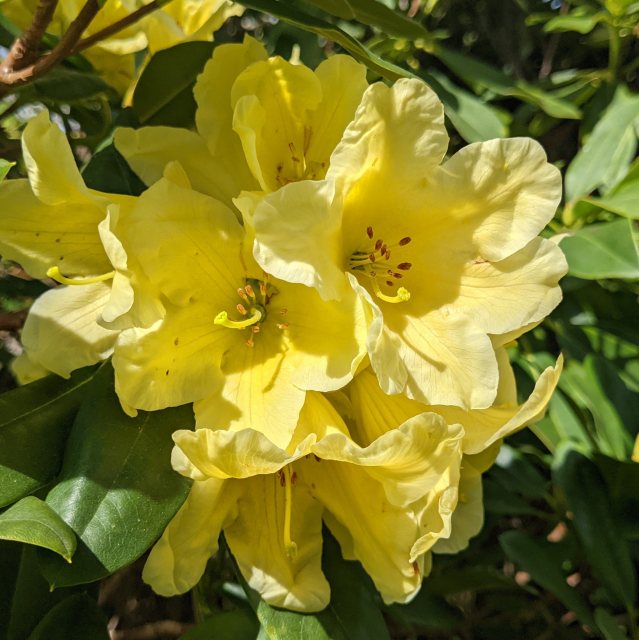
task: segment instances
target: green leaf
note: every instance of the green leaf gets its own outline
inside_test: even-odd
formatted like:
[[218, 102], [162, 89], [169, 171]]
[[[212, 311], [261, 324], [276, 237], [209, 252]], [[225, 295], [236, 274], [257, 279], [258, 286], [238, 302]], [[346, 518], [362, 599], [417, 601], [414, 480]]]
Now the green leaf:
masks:
[[513, 96], [538, 106], [549, 115], [558, 118], [578, 119], [581, 115], [581, 111], [569, 101], [552, 95], [534, 86], [519, 80], [514, 80], [496, 68], [472, 57], [447, 48], [438, 43], [432, 53], [457, 75], [472, 87], [484, 88], [504, 96]]
[[597, 608], [595, 611], [595, 620], [605, 640], [628, 640], [628, 637], [619, 626], [612, 615], [609, 612], [602, 608]]
[[620, 219], [616, 221], [590, 225], [575, 232], [561, 241], [561, 247], [565, 254], [568, 262], [570, 274], [583, 279], [602, 279], [606, 278], [633, 279], [639, 278], [639, 254], [633, 235], [632, 221]]
[[262, 626], [262, 634], [269, 640], [289, 640], [293, 638], [304, 638], [304, 640], [389, 640], [389, 635], [382, 614], [374, 600], [370, 585], [370, 580], [358, 563], [344, 561], [336, 541], [325, 530], [324, 535], [323, 569], [331, 587], [331, 600], [327, 608], [316, 614], [303, 614], [271, 607], [259, 597], [259, 594], [251, 589], [238, 571], [239, 577], [248, 599]]
[[193, 88], [196, 79], [211, 56], [215, 45], [209, 42], [193, 41], [180, 44], [160, 51], [153, 56], [145, 68], [136, 86], [132, 101], [133, 107], [138, 116], [141, 125], [161, 125], [181, 127], [188, 127], [193, 125], [197, 105], [193, 96]]
[[434, 70], [423, 74], [423, 77], [436, 93], [444, 105], [446, 115], [460, 135], [469, 143], [488, 140], [508, 136], [507, 128], [496, 114], [494, 109], [469, 92], [458, 87], [444, 75]]
[[573, 611], [581, 621], [591, 627], [595, 627], [593, 616], [586, 602], [579, 592], [566, 583], [565, 576], [561, 568], [560, 559], [556, 557], [551, 543], [534, 539], [521, 532], [512, 530], [502, 534], [499, 538], [499, 542], [507, 556], [524, 570], [530, 574], [532, 580], [555, 595], [568, 609]]
[[570, 164], [566, 172], [565, 187], [567, 201], [573, 201], [590, 193], [605, 182], [610, 170], [611, 163], [619, 162], [619, 149], [622, 149], [628, 130], [634, 136], [632, 130], [633, 122], [639, 115], [639, 96], [633, 96], [626, 87], [621, 86], [617, 89], [613, 101], [603, 113], [585, 144], [578, 152]]
[[0, 506], [10, 504], [50, 482], [60, 469], [66, 439], [74, 417], [82, 400], [87, 386], [96, 374], [96, 368], [86, 368], [76, 372], [67, 380], [51, 376], [0, 395]]
[[255, 640], [259, 630], [259, 623], [254, 615], [242, 609], [238, 610], [216, 613], [188, 631], [185, 635], [181, 636], [182, 640], [210, 640], [214, 638], [216, 640]]
[[463, 617], [459, 610], [449, 604], [444, 598], [436, 596], [428, 592], [426, 588], [422, 588], [416, 597], [407, 604], [395, 604], [385, 608], [389, 614], [403, 624], [436, 631], [453, 631], [463, 623]]
[[79, 411], [70, 435], [60, 478], [45, 500], [78, 535], [80, 543], [70, 566], [50, 554], [42, 554], [41, 558], [44, 575], [54, 587], [87, 583], [101, 578], [132, 562], [142, 555], [158, 537], [186, 498], [190, 483], [171, 469], [170, 460], [172, 445], [171, 435], [176, 429], [193, 427], [192, 407], [188, 406], [148, 413], [141, 412], [135, 419], [123, 414], [113, 387], [113, 372], [111, 367], [104, 367], [94, 381]]
[[639, 219], [639, 158], [631, 166], [624, 178], [611, 190], [602, 197], [591, 197], [586, 199], [586, 201], [608, 211], [633, 219]]
[[131, 169], [123, 157], [117, 150], [113, 144], [109, 144], [94, 155], [82, 172], [83, 179], [89, 188], [109, 193], [139, 196], [147, 187]]
[[12, 601], [15, 593], [17, 579], [20, 563], [20, 554], [16, 552], [16, 548], [14, 544], [0, 540], [0, 576], [3, 576], [0, 580], [0, 638], [10, 638], [8, 634]]
[[109, 640], [109, 634], [107, 628], [107, 618], [94, 600], [85, 594], [76, 594], [62, 601], [50, 610], [33, 631], [27, 640]]
[[10, 170], [15, 164], [14, 162], [10, 162], [4, 159], [0, 158], [0, 182], [3, 181], [6, 176]]
[[20, 542], [45, 548], [57, 553], [68, 562], [70, 562], [77, 545], [75, 534], [68, 526], [45, 502], [33, 496], [27, 496], [15, 504], [0, 515], [0, 539]]
[[25, 89], [36, 99], [47, 100], [67, 104], [89, 99], [101, 94], [113, 94], [113, 89], [103, 80], [94, 73], [84, 72], [58, 67], [50, 71], [43, 76], [26, 85]]
[[605, 19], [605, 13], [601, 12], [592, 13], [592, 8], [585, 6], [581, 6], [566, 15], [555, 16], [544, 25], [544, 32], [557, 32], [574, 31], [582, 34], [586, 34], [593, 30], [598, 23]]
[[573, 514], [573, 523], [595, 575], [606, 588], [612, 598], [632, 608], [636, 601], [637, 586], [633, 560], [628, 545], [618, 530], [615, 520], [612, 516], [607, 488], [603, 479], [595, 464], [569, 444], [559, 449], [552, 466], [554, 482], [561, 487], [565, 494], [568, 507]]
[[429, 34], [419, 23], [393, 10], [378, 0], [304, 0], [305, 3], [313, 5], [328, 13], [345, 20], [356, 20], [363, 24], [380, 29], [385, 34], [396, 37], [412, 39], [427, 38]]
[[298, 5], [277, 0], [251, 0], [243, 2], [243, 6], [276, 16], [287, 23], [314, 33], [338, 44], [358, 60], [369, 67], [373, 72], [390, 80], [396, 80], [402, 77], [415, 77], [412, 73], [379, 57], [353, 37], [337, 26], [321, 18], [310, 15], [301, 10]]

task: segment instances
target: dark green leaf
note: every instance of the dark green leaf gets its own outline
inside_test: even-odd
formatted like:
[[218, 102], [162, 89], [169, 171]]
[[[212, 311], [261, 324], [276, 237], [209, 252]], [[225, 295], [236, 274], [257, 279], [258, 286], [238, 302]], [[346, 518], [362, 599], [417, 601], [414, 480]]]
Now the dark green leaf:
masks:
[[27, 496], [15, 504], [0, 515], [0, 539], [15, 541], [46, 548], [62, 556], [67, 562], [71, 562], [71, 558], [77, 545], [75, 534], [46, 503], [33, 496]]
[[367, 66], [375, 73], [391, 80], [395, 80], [401, 77], [414, 77], [412, 73], [379, 57], [353, 37], [337, 26], [323, 19], [308, 14], [300, 10], [299, 6], [279, 0], [250, 0], [244, 3], [244, 6], [276, 16], [285, 22], [309, 31], [336, 43], [342, 47], [354, 57]]
[[180, 44], [160, 51], [153, 56], [144, 70], [137, 84], [133, 97], [133, 107], [142, 125], [161, 125], [181, 127], [190, 127], [193, 123], [197, 106], [193, 94], [193, 88], [196, 78], [212, 55], [214, 43], [195, 41]]
[[109, 634], [107, 630], [107, 618], [92, 598], [85, 594], [76, 594], [64, 600], [51, 609], [40, 622], [28, 638], [28, 640], [109, 640]]
[[50, 71], [27, 86], [33, 92], [36, 99], [50, 100], [56, 102], [69, 103], [88, 99], [104, 93], [113, 93], [113, 89], [94, 73], [77, 71], [59, 67]]
[[629, 547], [618, 530], [612, 515], [608, 493], [605, 483], [595, 464], [569, 444], [559, 450], [553, 463], [553, 478], [565, 493], [568, 507], [573, 512], [573, 523], [594, 573], [615, 600], [629, 607], [636, 605], [636, 579]]
[[565, 254], [568, 261], [570, 273], [575, 276], [586, 279], [601, 279], [608, 278], [635, 279], [639, 278], [639, 253], [633, 237], [632, 221], [620, 219], [616, 221], [590, 225], [578, 231], [562, 240], [561, 247]]
[[16, 588], [16, 585], [20, 562], [20, 554], [16, 552], [16, 544], [0, 541], [0, 584], [0, 638], [9, 638], [8, 633], [12, 602]]
[[255, 616], [245, 610], [241, 609], [232, 611], [217, 613], [198, 624], [182, 636], [182, 640], [255, 640], [259, 630], [259, 624]]
[[464, 619], [459, 610], [447, 603], [445, 599], [434, 595], [422, 588], [416, 597], [407, 604], [395, 604], [387, 607], [387, 612], [394, 618], [405, 625], [415, 626], [429, 630], [446, 631], [452, 631], [461, 625]]
[[569, 610], [573, 611], [582, 622], [594, 628], [594, 619], [588, 605], [579, 592], [567, 584], [556, 554], [552, 553], [552, 544], [532, 539], [524, 533], [512, 530], [502, 534], [499, 538], [500, 544], [509, 558], [524, 570], [530, 574], [532, 580], [555, 595]]
[[82, 173], [84, 180], [88, 187], [103, 192], [137, 196], [141, 194], [147, 187], [132, 170], [113, 144], [109, 144], [94, 155]]
[[15, 164], [14, 162], [10, 162], [4, 159], [0, 159], [0, 183], [5, 178], [9, 171]]
[[609, 612], [602, 608], [597, 608], [595, 611], [595, 620], [605, 639], [606, 640], [628, 640], [628, 637], [619, 626], [612, 615]]
[[45, 500], [79, 536], [79, 544], [71, 566], [50, 554], [42, 554], [43, 572], [52, 585], [60, 586], [80, 584], [96, 580], [132, 562], [145, 552], [159, 536], [188, 494], [189, 482], [171, 469], [170, 456], [172, 446], [171, 433], [180, 428], [190, 428], [193, 424], [192, 408], [188, 406], [147, 413], [131, 418], [123, 414], [113, 387], [113, 373], [111, 367], [104, 367], [96, 378], [81, 407], [70, 434], [60, 479]]
[[605, 12], [592, 12], [591, 7], [582, 6], [567, 14], [557, 16], [548, 21], [544, 27], [544, 31], [549, 32], [553, 32], [574, 31], [582, 34], [586, 34], [593, 30], [596, 25], [605, 18]]
[[96, 374], [95, 368], [88, 368], [76, 372], [67, 380], [52, 376], [0, 395], [0, 506], [10, 504], [48, 483], [59, 471], [67, 436], [72, 422], [88, 385]]

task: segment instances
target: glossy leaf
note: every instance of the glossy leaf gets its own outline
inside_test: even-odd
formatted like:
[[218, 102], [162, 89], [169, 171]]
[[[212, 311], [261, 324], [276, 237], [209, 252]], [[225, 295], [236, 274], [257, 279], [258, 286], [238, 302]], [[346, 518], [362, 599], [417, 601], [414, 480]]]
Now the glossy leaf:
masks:
[[104, 192], [136, 196], [140, 195], [147, 187], [132, 170], [113, 144], [109, 145], [94, 154], [91, 160], [84, 169], [82, 175], [85, 182], [90, 188]]
[[67, 381], [54, 375], [0, 395], [0, 506], [10, 504], [48, 483], [59, 471], [67, 436], [86, 389], [96, 374], [95, 368], [88, 368], [75, 372]]
[[113, 388], [113, 373], [110, 367], [104, 367], [96, 378], [79, 412], [70, 435], [61, 475], [55, 487], [49, 492], [46, 501], [78, 535], [79, 544], [71, 566], [49, 554], [41, 557], [44, 574], [52, 585], [61, 586], [86, 583], [99, 579], [134, 561], [147, 550], [159, 536], [188, 494], [189, 482], [170, 468], [170, 455], [172, 447], [171, 433], [180, 428], [189, 428], [194, 424], [191, 406], [146, 413], [132, 419], [123, 413]]
[[507, 556], [516, 564], [531, 575], [532, 580], [555, 595], [569, 610], [573, 611], [582, 622], [594, 628], [594, 618], [585, 600], [577, 590], [567, 584], [559, 561], [551, 551], [552, 544], [536, 540], [521, 532], [512, 530], [502, 534], [499, 538], [499, 542]]
[[34, 98], [50, 101], [67, 103], [85, 100], [106, 93], [113, 93], [113, 89], [94, 73], [83, 72], [57, 67], [25, 87], [27, 90], [34, 93]]
[[45, 548], [50, 550], [62, 556], [66, 561], [70, 562], [77, 545], [74, 532], [45, 502], [33, 496], [27, 496], [15, 504], [0, 515], [0, 539], [20, 542]]
[[579, 230], [561, 241], [561, 247], [565, 254], [569, 265], [569, 273], [580, 278], [589, 279], [617, 278], [624, 279], [639, 279], [639, 252], [633, 236], [633, 230], [630, 220], [616, 220], [616, 221], [590, 225]]
[[585, 144], [578, 152], [566, 171], [565, 187], [567, 200], [572, 201], [590, 193], [605, 181], [611, 165], [623, 144], [624, 139], [627, 135], [627, 131], [632, 130], [633, 122], [639, 115], [639, 96], [633, 96], [627, 89], [620, 87], [616, 92], [614, 100], [601, 116]]
[[109, 635], [107, 628], [107, 618], [92, 598], [85, 594], [76, 594], [64, 600], [51, 609], [39, 623], [30, 635], [27, 640], [89, 640], [109, 640]]
[[198, 624], [181, 637], [184, 640], [210, 640], [214, 638], [216, 640], [255, 640], [259, 630], [259, 624], [254, 615], [242, 609], [217, 613]]
[[573, 523], [595, 575], [615, 600], [629, 607], [636, 605], [637, 586], [633, 560], [628, 545], [620, 534], [611, 512], [609, 497], [605, 483], [595, 464], [581, 453], [568, 445], [559, 450], [553, 462], [553, 478], [565, 493], [568, 507], [573, 514]]
[[212, 55], [214, 43], [195, 41], [186, 42], [158, 52], [151, 59], [145, 68], [136, 86], [132, 101], [134, 110], [137, 114], [141, 125], [161, 125], [181, 127], [188, 127], [193, 124], [197, 105], [193, 96], [193, 88], [196, 78]]
[[628, 637], [619, 626], [612, 615], [609, 612], [602, 608], [597, 608], [595, 611], [595, 620], [605, 640], [628, 640]]
[[639, 219], [639, 160], [636, 160], [633, 164], [624, 178], [610, 191], [605, 196], [588, 198], [587, 201], [608, 211], [633, 219]]
[[444, 75], [434, 70], [423, 74], [424, 78], [437, 94], [444, 105], [446, 115], [460, 135], [469, 143], [483, 141], [507, 136], [507, 128], [497, 115], [494, 109], [469, 92], [462, 89], [454, 84]]
[[401, 77], [413, 77], [412, 73], [398, 66], [379, 57], [362, 44], [355, 38], [339, 27], [322, 18], [311, 15], [301, 10], [298, 4], [294, 4], [277, 0], [250, 0], [243, 3], [244, 6], [276, 16], [286, 23], [309, 31], [336, 43], [342, 47], [355, 58], [367, 66], [377, 74], [391, 80], [395, 80]]

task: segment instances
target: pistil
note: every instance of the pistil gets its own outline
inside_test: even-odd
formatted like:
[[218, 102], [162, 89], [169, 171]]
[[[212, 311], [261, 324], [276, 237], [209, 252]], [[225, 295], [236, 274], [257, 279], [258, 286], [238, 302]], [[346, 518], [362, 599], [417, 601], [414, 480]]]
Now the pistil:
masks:
[[250, 309], [251, 315], [247, 318], [240, 321], [236, 321], [229, 319], [226, 311], [221, 311], [214, 320], [214, 324], [233, 329], [243, 329], [259, 322], [263, 315], [260, 309], [253, 307]]
[[284, 527], [283, 532], [283, 540], [287, 556], [291, 559], [295, 558], [297, 554], [297, 545], [291, 538], [292, 495], [293, 473], [290, 468], [290, 465], [286, 465], [283, 470], [282, 480], [284, 485], [285, 493]]
[[80, 278], [70, 278], [62, 274], [57, 266], [54, 266], [47, 270], [47, 276], [52, 279], [61, 284], [78, 286], [92, 284], [109, 280], [115, 276], [115, 271], [108, 272], [94, 277]]

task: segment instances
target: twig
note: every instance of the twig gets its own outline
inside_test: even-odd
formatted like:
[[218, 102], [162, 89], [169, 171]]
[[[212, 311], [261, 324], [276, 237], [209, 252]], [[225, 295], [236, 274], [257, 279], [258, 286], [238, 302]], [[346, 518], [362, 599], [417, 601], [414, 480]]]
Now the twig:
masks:
[[98, 0], [88, 0], [85, 4], [77, 17], [71, 24], [54, 49], [40, 58], [33, 64], [23, 69], [7, 73], [0, 77], [0, 95], [11, 92], [12, 87], [26, 83], [43, 75], [69, 55], [80, 39], [82, 34], [98, 12], [100, 8]]
[[[544, 53], [543, 60], [538, 75], [538, 80], [544, 80], [549, 76], [552, 70], [554, 58], [557, 52], [561, 33], [559, 32], [554, 32], [550, 38], [548, 45]], [[562, 2], [559, 13], [562, 15], [566, 15], [569, 9], [569, 5], [568, 2]]]
[[72, 53], [77, 53], [114, 34], [133, 24], [148, 14], [165, 4], [170, 0], [153, 0], [127, 16], [116, 22], [108, 26], [92, 35], [80, 40], [73, 49]]
[[26, 310], [15, 312], [0, 312], [0, 330], [9, 331], [14, 331], [22, 327], [26, 318], [27, 314]]
[[40, 0], [33, 17], [32, 23], [24, 33], [15, 40], [8, 54], [0, 66], [0, 76], [3, 76], [9, 72], [23, 68], [30, 64], [37, 55], [37, 49], [47, 28], [53, 17], [58, 1], [59, 0]]

